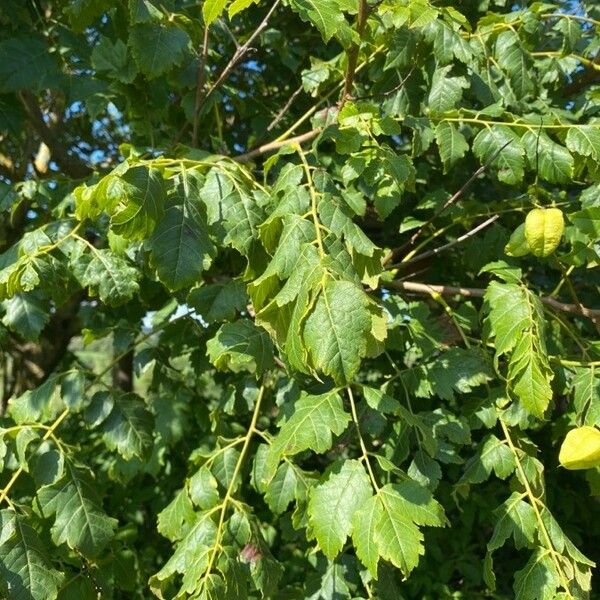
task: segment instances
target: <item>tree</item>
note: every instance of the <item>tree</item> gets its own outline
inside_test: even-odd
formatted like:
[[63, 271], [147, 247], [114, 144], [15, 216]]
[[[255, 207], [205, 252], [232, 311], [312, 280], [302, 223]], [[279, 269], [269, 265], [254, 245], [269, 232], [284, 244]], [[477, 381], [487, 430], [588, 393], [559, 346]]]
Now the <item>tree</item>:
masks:
[[418, 0], [204, 0], [3, 0], [0, 9], [0, 279], [2, 418], [0, 433], [0, 596], [13, 600], [120, 598], [234, 599], [251, 598], [590, 598], [600, 530], [593, 516], [599, 491], [600, 361], [598, 292], [600, 288], [600, 82], [598, 7], [574, 3], [515, 5], [499, 0], [453, 3]]

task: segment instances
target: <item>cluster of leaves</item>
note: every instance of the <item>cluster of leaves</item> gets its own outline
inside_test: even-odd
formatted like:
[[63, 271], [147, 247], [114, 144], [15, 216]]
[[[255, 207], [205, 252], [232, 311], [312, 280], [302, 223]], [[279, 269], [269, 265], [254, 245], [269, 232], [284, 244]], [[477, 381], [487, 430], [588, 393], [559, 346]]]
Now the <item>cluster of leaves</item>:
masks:
[[[590, 598], [600, 530], [591, 515], [600, 492], [600, 470], [572, 473], [557, 468], [560, 443], [574, 426], [600, 427], [600, 312], [593, 308], [600, 288], [600, 96], [597, 82], [600, 22], [590, 7], [539, 3], [520, 9], [498, 1], [468, 2], [459, 9], [425, 0], [290, 0], [274, 6], [255, 1], [47, 0], [6, 0], [0, 7], [0, 319], [2, 414], [0, 425], [0, 596], [20, 600], [123, 598], [201, 599], [290, 598]], [[534, 207], [562, 209], [567, 223], [547, 253], [508, 255], [506, 244]]]

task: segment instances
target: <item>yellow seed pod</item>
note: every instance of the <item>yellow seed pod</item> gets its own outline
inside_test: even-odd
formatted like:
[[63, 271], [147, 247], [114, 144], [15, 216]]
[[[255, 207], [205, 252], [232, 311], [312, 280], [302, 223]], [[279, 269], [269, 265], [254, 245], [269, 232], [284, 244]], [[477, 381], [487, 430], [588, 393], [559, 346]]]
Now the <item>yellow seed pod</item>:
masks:
[[588, 469], [600, 466], [600, 430], [590, 426], [583, 426], [569, 431], [561, 447], [559, 455], [559, 461], [561, 465], [570, 470], [575, 470]]
[[560, 243], [564, 229], [564, 220], [562, 210], [555, 208], [548, 209], [534, 209], [529, 212], [525, 221], [525, 237], [533, 255], [539, 257], [544, 257], [548, 256], [554, 252]]

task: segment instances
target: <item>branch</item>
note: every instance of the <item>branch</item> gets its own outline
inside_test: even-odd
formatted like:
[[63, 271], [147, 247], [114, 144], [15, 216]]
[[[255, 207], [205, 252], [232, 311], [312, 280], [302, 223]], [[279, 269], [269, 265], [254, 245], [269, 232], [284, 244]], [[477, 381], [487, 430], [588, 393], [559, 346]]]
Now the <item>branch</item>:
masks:
[[62, 142], [49, 127], [44, 119], [36, 98], [31, 92], [24, 90], [19, 95], [32, 126], [41, 139], [49, 148], [54, 159], [66, 174], [73, 178], [77, 179], [86, 177], [92, 173], [92, 170], [81, 160], [75, 156], [70, 154]]
[[468, 239], [483, 229], [489, 226], [499, 218], [499, 214], [488, 219], [469, 231], [450, 242], [437, 248], [419, 254], [394, 266], [396, 267], [408, 265], [421, 261], [432, 256], [436, 256], [443, 252]]
[[[385, 284], [388, 287], [396, 289], [424, 295], [438, 294], [443, 295], [460, 295], [466, 297], [483, 297], [487, 290], [480, 288], [469, 288], [441, 285], [436, 285], [407, 281], [392, 281]], [[587, 317], [595, 323], [600, 322], [600, 309], [591, 309], [580, 305], [563, 303], [549, 296], [540, 296], [541, 302], [557, 310], [571, 314]]]
[[356, 28], [359, 39], [359, 41], [351, 46], [347, 53], [348, 59], [343, 92], [342, 94], [341, 105], [351, 96], [358, 59], [360, 47], [360, 42], [366, 25], [368, 14], [367, 0], [358, 0], [358, 11]]
[[237, 48], [233, 56], [221, 73], [214, 84], [210, 88], [197, 107], [197, 112], [200, 112], [205, 101], [211, 96], [213, 92], [221, 86], [235, 67], [250, 49], [252, 44], [254, 41], [266, 27], [269, 19], [279, 4], [280, 0], [276, 0], [275, 2], [264, 18], [246, 42], [241, 46]]
[[198, 69], [196, 94], [193, 125], [192, 144], [193, 148], [197, 146], [198, 136], [199, 116], [201, 107], [203, 103], [204, 90], [206, 71], [205, 71], [208, 49], [209, 26], [205, 25], [202, 52], [199, 62]]
[[267, 127], [266, 131], [271, 131], [279, 122], [292, 105], [297, 96], [303, 91], [303, 85], [299, 86], [290, 97], [282, 109], [278, 113], [275, 117]]
[[478, 168], [458, 191], [446, 201], [446, 203], [437, 210], [430, 219], [420, 226], [407, 242], [398, 248], [392, 250], [383, 258], [383, 266], [392, 260], [407, 247], [413, 244], [425, 228], [429, 225], [441, 214], [460, 199], [464, 193], [468, 190], [477, 177], [486, 171], [499, 155], [513, 140], [509, 140], [492, 155], [487, 163]]
[[240, 163], [246, 163], [257, 157], [279, 149], [289, 144], [300, 144], [311, 140], [317, 137], [321, 132], [321, 128], [317, 128], [295, 137], [284, 140], [276, 141], [265, 144], [246, 153], [233, 157], [233, 160]]

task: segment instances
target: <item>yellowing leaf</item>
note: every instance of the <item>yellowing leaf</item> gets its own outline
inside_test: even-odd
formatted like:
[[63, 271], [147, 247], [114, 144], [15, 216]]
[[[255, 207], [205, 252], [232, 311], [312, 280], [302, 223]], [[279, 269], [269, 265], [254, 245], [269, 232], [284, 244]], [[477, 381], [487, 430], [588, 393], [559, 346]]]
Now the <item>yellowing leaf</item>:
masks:
[[559, 455], [559, 461], [561, 465], [570, 470], [577, 470], [588, 469], [600, 466], [600, 430], [590, 426], [583, 426], [569, 431], [561, 447]]
[[525, 225], [525, 237], [534, 256], [541, 257], [545, 257], [551, 255], [556, 249], [560, 243], [564, 229], [564, 220], [562, 210], [555, 208], [549, 209], [534, 209], [529, 212], [526, 218]]
[[202, 11], [205, 22], [207, 26], [220, 17], [226, 6], [228, 0], [206, 0], [203, 5]]

